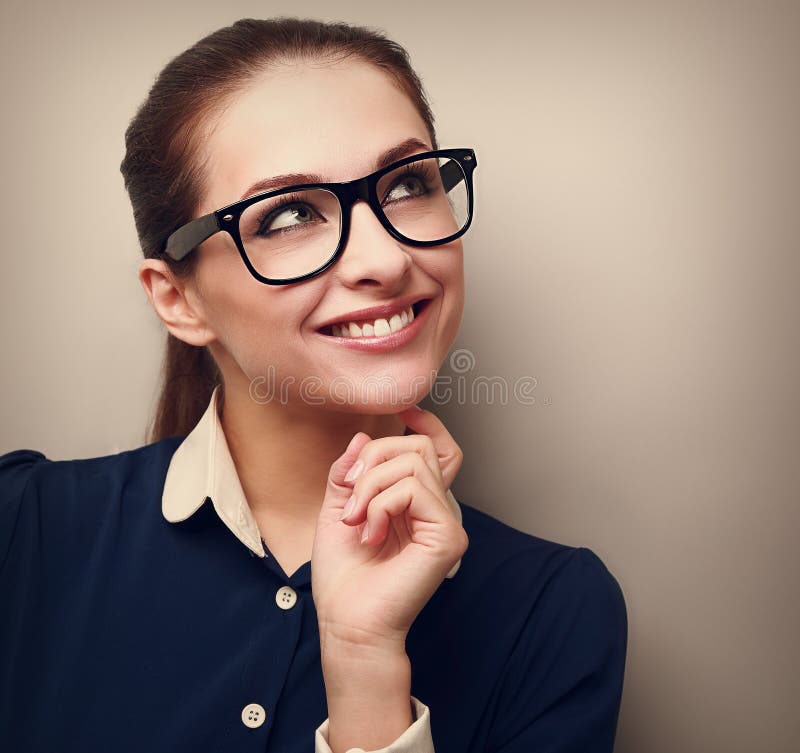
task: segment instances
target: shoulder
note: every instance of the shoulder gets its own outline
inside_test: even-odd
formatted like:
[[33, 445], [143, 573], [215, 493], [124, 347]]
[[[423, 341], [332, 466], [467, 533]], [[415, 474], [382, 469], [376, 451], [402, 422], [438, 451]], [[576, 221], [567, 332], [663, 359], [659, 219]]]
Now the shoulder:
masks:
[[620, 584], [597, 553], [586, 546], [571, 546], [521, 531], [488, 514], [462, 503], [462, 522], [471, 540], [454, 583], [466, 572], [458, 598], [468, 600], [469, 620], [451, 628], [449, 641], [468, 640], [459, 655], [480, 656], [476, 671], [491, 679], [493, 712], [487, 747], [496, 750], [549, 750], [612, 751], [625, 673], [628, 628], [625, 601]]
[[50, 462], [43, 453], [29, 449], [19, 449], [0, 455], [0, 488], [4, 497], [9, 496], [15, 496], [13, 492], [21, 492], [38, 466], [44, 463]]
[[539, 615], [543, 609], [565, 616], [571, 611], [582, 610], [603, 618], [613, 629], [620, 630], [626, 622], [626, 610], [623, 592], [619, 582], [596, 552], [587, 546], [574, 546], [540, 537], [513, 527], [496, 517], [458, 500], [462, 514], [462, 524], [469, 537], [469, 546], [461, 562], [465, 577], [462, 582], [471, 579], [470, 574], [483, 583], [488, 576], [501, 582], [504, 595], [517, 605], [524, 604], [537, 608]]
[[[60, 460], [50, 459], [42, 452], [30, 449], [19, 449], [0, 455], [0, 486], [3, 498], [13, 496], [13, 491], [21, 491], [30, 484], [46, 487], [62, 484], [67, 481], [80, 481], [87, 484], [112, 482], [116, 479], [129, 477], [141, 472], [167, 466], [172, 455], [184, 437], [173, 437], [114, 454], [85, 458]], [[60, 493], [69, 492], [70, 488], [59, 487]], [[78, 491], [85, 492], [87, 487], [83, 487]]]
[[[408, 643], [417, 676], [417, 690], [445, 707], [454, 703], [453, 688], [443, 689], [441, 676], [463, 676], [463, 687], [476, 683], [491, 690], [491, 749], [503, 749], [510, 740], [518, 741], [508, 750], [551, 750], [572, 739], [569, 749], [585, 751], [612, 750], [608, 742], [612, 738], [624, 675], [627, 638], [626, 604], [619, 583], [598, 554], [587, 546], [572, 546], [521, 530], [456, 498], [469, 542], [454, 579], [445, 581], [412, 626]], [[472, 702], [466, 695], [458, 697], [463, 705]], [[482, 708], [473, 715], [482, 717]]]
[[18, 449], [0, 456], [0, 556], [21, 528], [33, 526], [38, 531], [56, 525], [62, 530], [73, 530], [92, 520], [96, 520], [98, 511], [108, 511], [134, 498], [146, 498], [160, 505], [160, 492], [170, 459], [183, 437], [174, 437], [115, 454], [81, 459], [53, 460], [35, 449]]

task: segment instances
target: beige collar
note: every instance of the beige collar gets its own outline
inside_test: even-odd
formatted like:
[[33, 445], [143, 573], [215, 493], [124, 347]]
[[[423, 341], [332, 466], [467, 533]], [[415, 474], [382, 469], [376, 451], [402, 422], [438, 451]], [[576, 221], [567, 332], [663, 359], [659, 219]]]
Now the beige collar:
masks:
[[[206, 498], [210, 498], [219, 517], [237, 538], [259, 557], [266, 556], [258, 526], [246, 500], [218, 415], [218, 399], [221, 388], [218, 384], [213, 391], [208, 407], [196, 426], [185, 438], [174, 453], [167, 471], [162, 498], [162, 511], [166, 520], [173, 523], [186, 520], [201, 507]], [[458, 520], [462, 520], [460, 505], [449, 490], [446, 495]], [[460, 559], [445, 577], [452, 578], [460, 566]]]

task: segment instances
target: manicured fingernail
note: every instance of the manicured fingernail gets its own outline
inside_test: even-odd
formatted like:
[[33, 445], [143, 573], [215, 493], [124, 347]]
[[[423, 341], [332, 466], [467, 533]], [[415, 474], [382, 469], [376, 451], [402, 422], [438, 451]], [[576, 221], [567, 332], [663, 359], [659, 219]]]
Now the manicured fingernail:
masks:
[[360, 541], [363, 544], [367, 539], [369, 534], [368, 523], [366, 523], [364, 528], [362, 534]]
[[356, 499], [354, 494], [348, 500], [346, 504], [340, 517], [340, 520], [343, 520], [351, 514], [355, 508], [356, 504]]
[[346, 475], [344, 479], [345, 482], [350, 482], [355, 480], [360, 474], [364, 467], [364, 460], [358, 459], [351, 468]]

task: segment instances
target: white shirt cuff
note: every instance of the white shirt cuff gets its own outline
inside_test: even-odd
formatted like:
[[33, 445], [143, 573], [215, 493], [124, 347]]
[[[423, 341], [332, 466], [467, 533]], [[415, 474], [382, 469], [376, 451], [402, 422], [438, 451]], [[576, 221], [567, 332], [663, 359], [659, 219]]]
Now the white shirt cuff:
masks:
[[[411, 700], [414, 718], [412, 724], [395, 740], [387, 746], [377, 750], [366, 751], [359, 747], [348, 748], [344, 753], [435, 753], [432, 739], [430, 723], [430, 713], [428, 707], [412, 695]], [[327, 717], [315, 731], [315, 753], [333, 753], [328, 743], [328, 736], [329, 720]]]

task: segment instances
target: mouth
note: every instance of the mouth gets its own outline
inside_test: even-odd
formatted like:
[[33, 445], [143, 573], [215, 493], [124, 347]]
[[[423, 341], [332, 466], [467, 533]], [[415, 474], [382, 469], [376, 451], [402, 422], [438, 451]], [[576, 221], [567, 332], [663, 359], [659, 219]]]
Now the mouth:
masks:
[[416, 320], [426, 309], [431, 299], [420, 299], [404, 309], [399, 310], [390, 316], [351, 321], [342, 321], [321, 327], [317, 331], [321, 334], [332, 338], [371, 341], [380, 341], [399, 333], [412, 326]]

